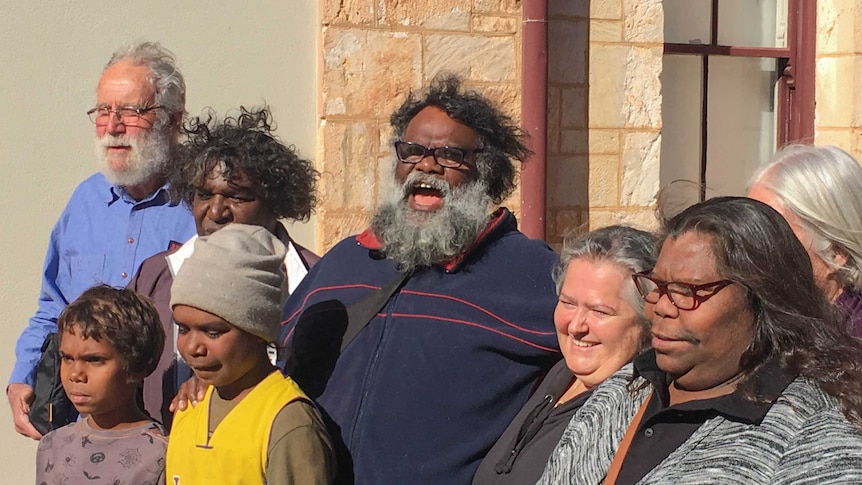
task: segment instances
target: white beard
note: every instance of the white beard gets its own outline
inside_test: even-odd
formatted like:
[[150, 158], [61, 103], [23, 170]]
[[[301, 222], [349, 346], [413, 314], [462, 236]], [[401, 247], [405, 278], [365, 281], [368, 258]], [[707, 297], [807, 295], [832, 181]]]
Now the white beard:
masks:
[[[453, 189], [443, 180], [414, 170], [399, 187], [396, 181], [394, 189], [372, 217], [371, 228], [380, 241], [382, 252], [390, 259], [396, 262], [402, 272], [410, 272], [418, 268], [448, 261], [468, 248], [486, 227], [491, 199], [487, 194], [487, 184], [479, 180], [460, 185]], [[410, 189], [414, 183], [421, 180], [440, 190], [444, 200], [443, 208], [432, 212], [419, 212], [410, 208], [407, 201]]]
[[[167, 165], [171, 147], [169, 131], [154, 126], [149, 132], [144, 133], [139, 137], [131, 137], [125, 134], [115, 136], [108, 134], [95, 138], [95, 151], [101, 171], [111, 184], [125, 187], [138, 185], [145, 182], [157, 174], [163, 173]], [[132, 147], [121, 166], [111, 160], [107, 149], [112, 146], [127, 146]]]

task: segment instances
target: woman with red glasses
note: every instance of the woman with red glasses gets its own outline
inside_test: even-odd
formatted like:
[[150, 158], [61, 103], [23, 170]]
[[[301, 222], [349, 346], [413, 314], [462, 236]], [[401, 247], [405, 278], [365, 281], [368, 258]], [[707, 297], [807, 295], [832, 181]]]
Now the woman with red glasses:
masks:
[[632, 276], [651, 316], [652, 347], [600, 384], [569, 422], [538, 484], [749, 484], [862, 484], [862, 351], [843, 324], [835, 318], [816, 283], [807, 253], [781, 215], [762, 202], [740, 197], [720, 197], [696, 204], [669, 220], [654, 269]]

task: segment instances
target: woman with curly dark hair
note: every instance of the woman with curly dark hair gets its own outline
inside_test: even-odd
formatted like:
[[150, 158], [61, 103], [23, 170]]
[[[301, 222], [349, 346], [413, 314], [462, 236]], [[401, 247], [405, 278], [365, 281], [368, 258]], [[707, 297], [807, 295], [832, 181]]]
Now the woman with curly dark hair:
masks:
[[[151, 297], [155, 303], [167, 335], [174, 335], [170, 305], [170, 289], [173, 279], [183, 262], [192, 252], [196, 237], [208, 235], [233, 222], [262, 226], [278, 237], [288, 249], [285, 261], [288, 291], [292, 292], [319, 257], [292, 240], [280, 219], [307, 221], [316, 205], [316, 184], [319, 175], [310, 161], [300, 158], [293, 147], [280, 142], [274, 135], [271, 113], [267, 107], [249, 110], [241, 106], [238, 115], [218, 119], [211, 110], [188, 121], [184, 127], [185, 141], [177, 154], [177, 159], [169, 176], [172, 188], [191, 210], [195, 219], [197, 235], [191, 240], [145, 260], [129, 285], [131, 289]], [[180, 384], [190, 376], [189, 369], [176, 358], [175, 338], [168, 338], [158, 368], [144, 384], [144, 401], [149, 413], [169, 426], [171, 418], [170, 404]]]
[[[269, 109], [247, 110], [241, 106], [239, 115], [219, 121], [212, 112], [206, 113], [206, 119], [199, 117], [189, 120], [183, 127], [187, 140], [183, 145], [180, 155], [181, 161], [170, 176], [172, 185], [189, 207], [196, 211], [195, 203], [201, 198], [201, 188], [220, 180], [232, 187], [248, 186], [256, 200], [267, 208], [268, 216], [272, 216], [267, 228], [274, 232], [277, 218], [307, 222], [316, 204], [316, 184], [318, 176], [311, 162], [300, 158], [293, 147], [282, 143], [275, 138], [273, 123]], [[203, 231], [198, 220], [198, 232], [202, 235], [224, 225], [224, 221], [214, 213]]]

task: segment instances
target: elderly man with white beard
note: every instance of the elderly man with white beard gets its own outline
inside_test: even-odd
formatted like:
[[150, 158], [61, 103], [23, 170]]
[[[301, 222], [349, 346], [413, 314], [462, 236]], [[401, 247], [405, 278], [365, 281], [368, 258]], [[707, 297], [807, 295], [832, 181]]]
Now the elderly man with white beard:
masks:
[[[457, 76], [438, 78], [421, 97], [411, 95], [390, 118], [396, 134], [394, 186], [372, 219], [369, 230], [336, 244], [314, 267], [286, 303], [280, 342], [287, 350], [284, 364], [293, 372], [298, 354], [316, 356], [324, 351], [319, 340], [303, 338], [333, 320], [324, 314], [319, 320], [300, 318], [309, 306], [329, 300], [342, 301], [352, 315], [359, 301], [382, 300], [366, 310], [369, 316], [321, 382], [309, 382], [310, 395], [317, 397], [339, 451], [339, 483], [376, 484], [469, 484], [480, 461], [518, 411], [541, 375], [560, 358], [552, 317], [556, 299], [551, 273], [558, 256], [542, 241], [530, 239], [518, 231], [514, 216], [500, 204], [515, 188], [515, 161], [523, 161], [530, 153], [523, 143], [523, 131], [486, 99], [474, 92], [463, 92]], [[384, 287], [400, 288], [387, 296]]]
[[96, 128], [95, 150], [102, 171], [88, 178], [77, 187], [51, 233], [42, 276], [42, 285], [36, 312], [19, 338], [16, 347], [16, 361], [6, 390], [17, 432], [35, 439], [42, 436], [29, 420], [30, 406], [33, 402], [35, 373], [43, 342], [48, 334], [57, 331], [56, 320], [63, 308], [91, 286], [104, 283], [113, 286], [125, 286], [144, 259], [169, 247], [173, 242], [186, 240], [195, 233], [194, 222], [188, 209], [171, 198], [166, 183], [165, 168], [176, 144], [185, 104], [185, 82], [172, 53], [157, 43], [143, 42], [121, 48], [115, 52], [103, 71], [98, 84], [96, 105], [86, 113]]

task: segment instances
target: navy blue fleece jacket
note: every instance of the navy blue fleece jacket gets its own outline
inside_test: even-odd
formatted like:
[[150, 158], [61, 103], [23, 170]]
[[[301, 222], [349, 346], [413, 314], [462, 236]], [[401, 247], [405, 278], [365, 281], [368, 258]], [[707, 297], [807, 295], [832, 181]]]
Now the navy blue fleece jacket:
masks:
[[[514, 216], [503, 207], [493, 215], [488, 227], [474, 246], [454, 262], [417, 271], [342, 353], [318, 402], [332, 422], [333, 440], [343, 442], [351, 457], [356, 484], [469, 484], [478, 464], [524, 403], [538, 378], [561, 358], [552, 319], [556, 298], [550, 271], [559, 257], [542, 241], [530, 239], [518, 231]], [[336, 298], [347, 306], [396, 277], [396, 264], [378, 254], [379, 242], [368, 232], [343, 240], [322, 258], [286, 302], [280, 343], [301, 346], [304, 342], [291, 342], [297, 321], [303, 310], [315, 302]], [[343, 459], [340, 467], [351, 468]]]

